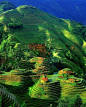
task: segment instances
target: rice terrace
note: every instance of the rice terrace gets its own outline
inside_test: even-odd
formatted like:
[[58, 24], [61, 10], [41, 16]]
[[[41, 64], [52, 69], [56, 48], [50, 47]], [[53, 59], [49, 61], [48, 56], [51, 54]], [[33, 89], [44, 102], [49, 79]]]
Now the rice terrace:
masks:
[[[40, 1], [38, 0], [31, 0], [27, 1], [23, 0], [19, 2], [13, 0], [7, 1], [0, 1], [0, 107], [86, 107], [86, 23], [82, 17], [81, 19], [81, 8], [86, 9], [82, 3], [85, 4], [84, 0], [79, 0], [78, 3], [73, 0], [66, 1], [62, 0], [63, 4], [55, 0], [51, 4], [51, 0], [47, 0], [45, 3], [45, 0]], [[58, 11], [58, 18], [54, 11]], [[35, 3], [35, 6], [27, 3]], [[65, 3], [69, 2], [68, 7]], [[40, 7], [42, 3], [44, 7]], [[50, 14], [46, 11], [50, 10]], [[73, 7], [71, 9], [70, 3]], [[18, 5], [21, 3], [23, 5]], [[74, 10], [73, 12], [72, 14], [72, 10]], [[84, 11], [83, 12], [84, 15]]]

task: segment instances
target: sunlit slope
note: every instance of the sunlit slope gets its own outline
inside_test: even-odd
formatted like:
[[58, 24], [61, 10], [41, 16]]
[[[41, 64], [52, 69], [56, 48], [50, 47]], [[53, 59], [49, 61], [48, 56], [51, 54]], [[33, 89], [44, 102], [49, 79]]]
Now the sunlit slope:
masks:
[[[78, 36], [77, 38], [77, 36], [72, 34], [71, 29], [75, 23], [71, 21], [68, 20], [58, 19], [57, 18], [46, 13], [34, 7], [28, 6], [19, 6], [18, 8], [14, 9], [13, 9], [9, 11], [4, 12], [1, 16], [0, 14], [0, 19], [3, 19], [0, 22], [4, 21], [2, 22], [7, 25], [10, 22], [19, 22], [19, 21], [23, 23], [24, 27], [23, 30], [22, 28], [21, 34], [18, 35], [20, 38], [20, 35], [21, 35], [22, 39], [24, 36], [24, 40], [28, 35], [28, 39], [26, 39], [26, 42], [29, 43], [29, 38], [33, 37], [33, 38], [37, 36], [41, 38], [45, 38], [45, 40], [49, 39], [51, 38], [50, 42], [51, 40], [52, 42], [52, 37], [55, 37], [55, 39], [59, 39], [58, 36], [61, 35], [61, 36], [66, 38], [72, 42], [76, 44], [81, 46], [83, 43], [82, 38]], [[21, 31], [17, 32], [19, 31], [16, 32], [15, 30], [14, 35], [17, 35]], [[42, 40], [41, 42], [43, 42]]]
[[[79, 63], [81, 60], [81, 59], [78, 58], [82, 58], [82, 63], [84, 63], [83, 59], [83, 55], [85, 54], [84, 50], [85, 46], [85, 42], [81, 36], [79, 35], [75, 35], [72, 31], [73, 27], [79, 25], [76, 22], [68, 20], [60, 19], [50, 15], [34, 7], [25, 5], [21, 5], [23, 6], [20, 6], [15, 9], [14, 9], [7, 11], [0, 15], [0, 22], [3, 23], [9, 32], [10, 33], [14, 36], [21, 41], [26, 44], [33, 43], [37, 43], [41, 44], [45, 43], [48, 48], [52, 49], [52, 53], [54, 57], [56, 57], [60, 59], [63, 59], [63, 63], [66, 63], [66, 65], [68, 65], [68, 67], [72, 67], [71, 66], [76, 68], [73, 68], [80, 72], [83, 72], [82, 64], [81, 66]], [[7, 25], [12, 22], [17, 23], [17, 22], [21, 22], [23, 25], [23, 26], [22, 30], [14, 30], [13, 32], [9, 29]], [[70, 62], [70, 58], [68, 60], [65, 55], [69, 50], [71, 55], [72, 53], [72, 59]], [[77, 58], [77, 62], [76, 64], [76, 60], [75, 58]], [[56, 51], [53, 50], [56, 49]], [[60, 50], [62, 51], [57, 51]], [[67, 63], [65, 62], [68, 62], [68, 64]], [[68, 56], [70, 57], [70, 55]], [[75, 61], [73, 60], [75, 59]]]

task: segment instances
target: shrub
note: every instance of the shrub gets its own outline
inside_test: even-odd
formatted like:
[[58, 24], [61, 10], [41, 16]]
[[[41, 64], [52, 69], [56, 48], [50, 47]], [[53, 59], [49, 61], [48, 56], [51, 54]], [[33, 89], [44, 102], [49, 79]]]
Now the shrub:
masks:
[[65, 99], [60, 99], [59, 101], [59, 105], [58, 103], [59, 107], [81, 107], [81, 106], [84, 107], [84, 105], [82, 106], [82, 101], [78, 93], [77, 95], [71, 98], [69, 97], [65, 97]]
[[2, 40], [2, 35], [4, 32], [4, 27], [2, 23], [0, 23], [0, 43]]
[[58, 103], [59, 107], [68, 107], [68, 105], [69, 101], [67, 97], [66, 97], [64, 101], [64, 99], [60, 99], [59, 101], [59, 105]]
[[24, 26], [23, 25], [20, 21], [19, 23], [9, 23], [8, 26], [9, 28], [14, 29], [20, 29]]
[[79, 107], [86, 107], [86, 102], [85, 104], [83, 104]]
[[73, 107], [80, 107], [82, 104], [82, 100], [79, 95], [77, 95], [74, 102], [75, 106]]

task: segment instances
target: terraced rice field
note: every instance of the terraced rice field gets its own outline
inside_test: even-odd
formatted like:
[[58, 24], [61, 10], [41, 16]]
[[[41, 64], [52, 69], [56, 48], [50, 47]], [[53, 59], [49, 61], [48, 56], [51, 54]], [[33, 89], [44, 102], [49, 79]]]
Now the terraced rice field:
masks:
[[61, 96], [61, 91], [60, 82], [54, 82], [52, 83], [46, 84], [45, 87], [44, 91], [49, 97], [49, 99], [54, 100], [58, 100]]
[[[9, 84], [5, 84], [5, 82], [3, 83], [0, 82], [2, 85], [6, 87], [6, 88], [9, 92], [14, 94], [14, 96], [15, 94], [17, 98], [20, 104], [22, 104], [25, 100], [25, 102], [27, 106], [28, 107], [49, 107], [50, 104], [54, 105], [52, 106], [55, 107], [57, 106], [57, 103], [53, 101], [49, 100], [38, 99], [36, 98], [31, 98], [28, 94], [28, 87], [32, 86], [34, 83], [30, 77], [28, 76], [20, 76], [22, 77], [20, 81], [20, 83], [17, 87], [16, 85], [14, 86], [11, 84], [7, 85]], [[11, 98], [11, 95], [10, 97], [6, 96], [6, 95], [5, 93], [2, 97], [2, 102], [4, 105], [2, 106], [7, 107], [8, 107], [9, 103], [12, 104], [13, 102]], [[16, 74], [16, 76], [15, 79], [17, 76]], [[10, 80], [9, 78], [8, 81]], [[14, 81], [9, 81], [12, 82]], [[17, 107], [19, 106], [14, 106]]]
[[62, 98], [68, 96], [73, 97], [77, 94], [80, 94], [84, 91], [86, 94], [86, 90], [85, 87], [81, 84], [83, 83], [77, 82], [76, 85], [72, 86], [71, 84], [73, 83], [69, 84], [65, 83], [66, 82], [61, 82], [62, 92], [61, 91], [61, 96]]
[[82, 91], [80, 94], [80, 96], [82, 99], [83, 103], [86, 103], [86, 91]]
[[[74, 95], [79, 94], [80, 94], [80, 96], [83, 100], [83, 102], [86, 102], [86, 90], [84, 86], [83, 86], [81, 82], [76, 82], [75, 85], [71, 85], [71, 83], [68, 83], [61, 81], [60, 82], [56, 80], [58, 74], [51, 75], [47, 75], [48, 79], [49, 79], [53, 80], [51, 81], [46, 84], [45, 85], [44, 91], [49, 97], [49, 99], [44, 100], [46, 99], [31, 98], [28, 93], [29, 93], [29, 92], [28, 88], [34, 85], [35, 82], [37, 82], [37, 78], [31, 78], [30, 76], [18, 75], [16, 73], [9, 76], [5, 75], [0, 75], [0, 84], [1, 84], [6, 87], [6, 88], [10, 93], [14, 94], [17, 98], [19, 103], [22, 104], [25, 100], [25, 102], [27, 106], [28, 107], [49, 107], [51, 103], [53, 107], [56, 107], [58, 105], [56, 101], [60, 98], [64, 98], [66, 96], [74, 97]], [[8, 107], [9, 103], [11, 104], [15, 101], [11, 99], [14, 98], [14, 99], [16, 98], [12, 96], [14, 95], [8, 96], [10, 95], [6, 94], [1, 93], [3, 94], [2, 98], [2, 102], [4, 107]], [[19, 84], [15, 85], [17, 84], [12, 85], [13, 83], [14, 82], [19, 82]], [[15, 106], [15, 107], [19, 107], [17, 106], [19, 105]], [[7, 81], [8, 83], [8, 84], [6, 83]]]

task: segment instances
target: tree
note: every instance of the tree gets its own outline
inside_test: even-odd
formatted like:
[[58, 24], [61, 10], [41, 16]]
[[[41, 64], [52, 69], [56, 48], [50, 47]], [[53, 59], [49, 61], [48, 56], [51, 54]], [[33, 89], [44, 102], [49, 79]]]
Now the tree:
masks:
[[16, 23], [10, 23], [9, 22], [8, 27], [14, 31], [14, 30], [19, 29], [19, 30], [23, 28], [23, 24], [20, 22]]
[[21, 106], [21, 107], [25, 107], [25, 100], [22, 105]]
[[2, 23], [0, 23], [0, 43], [2, 40], [2, 36], [4, 31], [4, 27]]
[[11, 45], [10, 48], [8, 52], [8, 56], [12, 58], [13, 56], [13, 50]]
[[66, 96], [65, 99], [60, 99], [59, 101], [59, 105], [58, 103], [59, 107], [70, 107], [68, 106], [69, 104], [69, 100]]
[[3, 71], [4, 66], [3, 62], [1, 66], [1, 67]]
[[[60, 99], [59, 102], [58, 106], [56, 107], [60, 106], [58, 107], [81, 107], [82, 104], [82, 101], [79, 95], [74, 96], [76, 97], [65, 97], [64, 99]], [[84, 106], [83, 106], [82, 107], [86, 107]]]
[[82, 25], [83, 24], [78, 23], [78, 25], [73, 28], [72, 31], [74, 34], [79, 35], [85, 40], [86, 40], [86, 26]]
[[72, 59], [72, 55], [69, 49], [66, 53], [66, 57], [70, 60]]
[[86, 107], [86, 102], [85, 104], [83, 104], [79, 107]]

